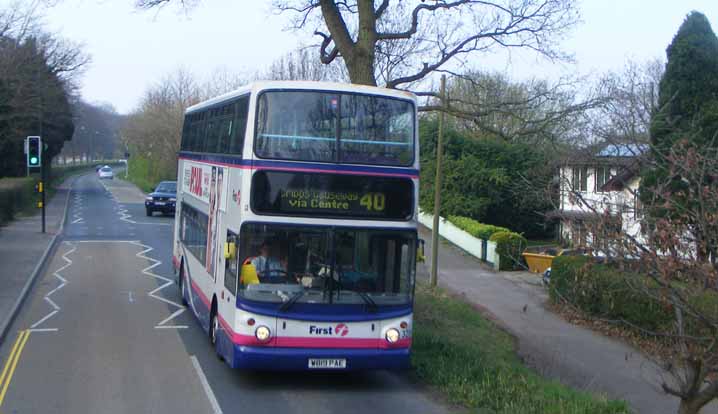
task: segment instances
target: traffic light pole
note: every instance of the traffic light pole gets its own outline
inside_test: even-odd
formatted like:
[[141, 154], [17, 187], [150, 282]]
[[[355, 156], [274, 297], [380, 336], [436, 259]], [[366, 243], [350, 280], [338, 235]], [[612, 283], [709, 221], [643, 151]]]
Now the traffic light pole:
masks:
[[39, 188], [41, 193], [41, 206], [42, 212], [41, 211], [42, 220], [41, 218], [42, 224], [42, 233], [46, 233], [46, 202], [45, 191], [46, 173], [46, 169], [45, 164], [43, 161], [41, 164], [41, 179]]

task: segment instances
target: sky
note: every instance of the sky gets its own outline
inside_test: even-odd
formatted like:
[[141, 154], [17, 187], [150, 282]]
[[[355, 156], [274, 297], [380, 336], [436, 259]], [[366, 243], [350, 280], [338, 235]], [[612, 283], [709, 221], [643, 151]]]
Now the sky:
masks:
[[[43, 11], [46, 28], [82, 45], [93, 60], [81, 79], [81, 92], [85, 101], [111, 103], [120, 113], [128, 113], [134, 109], [146, 89], [180, 67], [200, 76], [208, 76], [217, 69], [233, 72], [250, 73], [266, 68], [272, 61], [293, 50], [300, 44], [313, 41], [309, 33], [299, 33], [286, 30], [289, 16], [276, 14], [271, 7], [272, 0], [203, 0], [189, 12], [169, 5], [161, 10], [141, 11], [134, 8], [135, 0], [55, 0], [56, 5]], [[530, 77], [553, 78], [563, 74], [597, 75], [609, 71], [618, 71], [630, 60], [640, 61], [665, 57], [665, 50], [687, 13], [695, 9], [707, 15], [714, 29], [718, 31], [718, 0], [581, 0], [579, 5], [582, 22], [571, 31], [561, 43], [562, 50], [574, 55], [574, 64], [546, 62], [529, 53], [496, 53], [475, 56], [470, 63], [474, 67], [507, 72], [516, 80]], [[0, 0], [0, 6], [6, 6], [11, 0]]]

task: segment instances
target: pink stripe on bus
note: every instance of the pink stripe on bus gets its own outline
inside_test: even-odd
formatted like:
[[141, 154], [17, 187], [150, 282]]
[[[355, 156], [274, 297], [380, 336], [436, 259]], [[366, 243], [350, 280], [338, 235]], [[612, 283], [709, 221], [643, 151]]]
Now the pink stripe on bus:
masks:
[[[264, 343], [257, 340], [255, 336], [242, 334], [235, 332], [232, 327], [222, 316], [218, 314], [218, 318], [223, 330], [226, 332], [232, 342], [237, 345], [250, 346], [272, 346], [294, 348], [333, 348], [356, 349], [386, 349], [409, 348], [412, 344], [412, 338], [400, 339], [397, 343], [391, 344], [385, 340], [380, 338], [342, 338], [320, 337], [289, 337], [273, 336], [269, 341]], [[208, 299], [201, 291], [194, 281], [192, 281], [192, 286], [209, 310], [211, 305]], [[274, 327], [269, 328], [274, 331]], [[277, 332], [271, 332], [275, 335]]]

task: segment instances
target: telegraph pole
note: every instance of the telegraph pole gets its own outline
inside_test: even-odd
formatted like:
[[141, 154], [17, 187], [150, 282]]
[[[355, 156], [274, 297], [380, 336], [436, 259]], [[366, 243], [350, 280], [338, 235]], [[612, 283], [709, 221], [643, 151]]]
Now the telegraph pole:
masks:
[[439, 118], [436, 163], [436, 172], [434, 186], [434, 211], [432, 233], [431, 273], [430, 278], [431, 287], [436, 287], [438, 283], [438, 253], [440, 217], [441, 192], [443, 172], [442, 171], [443, 149], [443, 128], [446, 105], [446, 89], [445, 91], [446, 76], [442, 74], [440, 92], [441, 109], [439, 113]]

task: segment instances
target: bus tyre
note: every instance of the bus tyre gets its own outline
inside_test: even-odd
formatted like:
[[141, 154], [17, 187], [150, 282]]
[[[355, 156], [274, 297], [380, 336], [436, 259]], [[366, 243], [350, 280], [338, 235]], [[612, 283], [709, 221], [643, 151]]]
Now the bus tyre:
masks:
[[184, 306], [188, 306], [188, 303], [186, 297], [187, 297], [185, 294], [186, 284], [184, 280], [184, 265], [183, 260], [181, 263], [179, 275], [178, 280], [180, 293], [181, 295], [181, 302]]
[[219, 321], [216, 310], [214, 310], [211, 315], [210, 326], [210, 339], [211, 343], [214, 347], [217, 358], [221, 360], [223, 359], [219, 351], [217, 340], [217, 332], [219, 329]]

